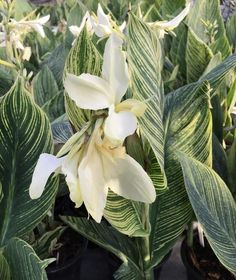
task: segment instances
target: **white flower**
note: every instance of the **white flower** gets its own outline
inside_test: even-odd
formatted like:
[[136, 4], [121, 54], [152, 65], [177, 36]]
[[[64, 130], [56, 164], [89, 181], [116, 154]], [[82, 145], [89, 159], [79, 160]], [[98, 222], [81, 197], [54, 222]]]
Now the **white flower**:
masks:
[[19, 30], [20, 34], [21, 33], [27, 32], [27, 30], [33, 29], [38, 33], [44, 38], [45, 37], [45, 33], [43, 27], [44, 24], [49, 21], [50, 15], [46, 15], [46, 16], [33, 20], [28, 20], [30, 21], [24, 20], [20, 20], [19, 22], [13, 19], [11, 19], [11, 25], [14, 29]]
[[165, 33], [167, 33], [167, 31], [171, 31], [177, 27], [188, 14], [190, 11], [191, 6], [192, 8], [193, 2], [192, 0], [191, 0], [187, 2], [185, 9], [183, 9], [181, 13], [176, 16], [176, 17], [169, 21], [159, 21], [151, 23], [148, 23], [150, 26], [156, 28], [159, 32], [159, 37], [162, 38], [163, 38]]
[[108, 36], [114, 32], [115, 31], [119, 33], [122, 33], [125, 28], [126, 24], [126, 22], [124, 22], [121, 26], [117, 26], [115, 22], [113, 21], [112, 20], [110, 16], [105, 14], [100, 4], [98, 4], [97, 15], [98, 16], [92, 15], [91, 18], [91, 23], [93, 27], [93, 29], [95, 33], [98, 37], [104, 37]]
[[93, 31], [92, 25], [89, 12], [87, 11], [84, 16], [79, 27], [75, 25], [70, 26], [69, 29], [74, 36], [77, 37], [79, 36], [85, 25], [86, 25], [87, 31], [90, 33], [94, 32]]
[[41, 155], [35, 169], [30, 187], [30, 194], [31, 198], [35, 199], [41, 196], [48, 178], [50, 174], [56, 171], [63, 173], [66, 177], [66, 181], [69, 188], [71, 200], [79, 207], [84, 202], [87, 210], [96, 222], [100, 222], [105, 208], [108, 189], [110, 189], [117, 194], [128, 199], [149, 203], [154, 202], [156, 195], [155, 190], [151, 180], [147, 174], [143, 169], [133, 158], [126, 154], [125, 148], [121, 146], [117, 147], [112, 147], [110, 142], [106, 139], [102, 139], [102, 124], [103, 120], [99, 119], [96, 123], [95, 128], [86, 146], [78, 150], [73, 151], [73, 147], [67, 155], [61, 158], [58, 158], [52, 155], [46, 154]]
[[65, 88], [71, 99], [74, 100], [78, 107], [85, 109], [96, 110], [109, 108], [109, 114], [105, 121], [104, 130], [106, 136], [115, 143], [121, 142], [122, 143], [127, 136], [133, 134], [137, 127], [137, 120], [136, 116], [140, 116], [145, 111], [146, 105], [139, 101], [131, 99], [121, 102], [122, 97], [124, 96], [127, 90], [129, 81], [128, 70], [125, 54], [121, 49], [123, 41], [116, 33], [112, 33], [107, 42], [105, 47], [102, 71], [102, 77], [100, 77], [88, 74], [82, 74], [78, 76], [71, 74], [67, 74], [64, 83]]

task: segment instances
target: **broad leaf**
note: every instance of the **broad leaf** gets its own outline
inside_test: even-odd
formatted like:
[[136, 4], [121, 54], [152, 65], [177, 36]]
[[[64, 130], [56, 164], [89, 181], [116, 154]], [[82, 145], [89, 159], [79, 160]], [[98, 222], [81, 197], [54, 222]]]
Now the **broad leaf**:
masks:
[[6, 244], [11, 237], [17, 236], [22, 236], [34, 228], [41, 219], [46, 215], [53, 203], [57, 189], [57, 180], [51, 179], [48, 184], [44, 193], [40, 199], [36, 200], [31, 200], [29, 196], [29, 187], [33, 171], [40, 154], [44, 152], [51, 152], [53, 143], [48, 120], [39, 107], [35, 105], [30, 96], [24, 87], [22, 78], [18, 78], [11, 90], [4, 96], [0, 105], [0, 175], [2, 186], [2, 190], [4, 196], [0, 204], [0, 245]]
[[181, 11], [185, 6], [185, 0], [174, 0], [176, 1], [169, 0], [166, 0], [162, 1], [161, 9], [162, 13], [163, 16], [167, 18], [164, 19], [169, 20], [170, 20], [169, 16], [174, 14], [177, 15], [178, 11]]
[[0, 253], [0, 279], [7, 280], [11, 280], [11, 275], [9, 266], [7, 261], [4, 256]]
[[[101, 70], [101, 57], [98, 51], [95, 47], [89, 34], [87, 32], [85, 27], [76, 41], [71, 50], [67, 58], [65, 68], [65, 72], [74, 74], [78, 76], [83, 73], [89, 73], [95, 75], [99, 75]], [[90, 118], [90, 110], [83, 110], [77, 107], [74, 101], [70, 99], [66, 93], [66, 112], [70, 120], [77, 130], [81, 129], [81, 128]]]
[[139, 120], [140, 128], [145, 136], [148, 140], [154, 152], [162, 174], [161, 179], [155, 187], [156, 187], [157, 192], [163, 192], [166, 188], [166, 180], [164, 170], [164, 142], [163, 113], [163, 96], [161, 75], [162, 65], [162, 49], [158, 38], [154, 32], [148, 27], [148, 25], [141, 21], [134, 15], [130, 14], [128, 29], [129, 35], [127, 55], [131, 74], [130, 80], [131, 82], [131, 90], [134, 98], [141, 100], [147, 104], [147, 108], [144, 116]]
[[153, 255], [152, 264], [153, 266], [160, 262], [163, 257], [168, 253], [189, 222], [192, 216], [192, 211], [184, 185], [181, 168], [176, 158], [175, 151], [180, 150], [184, 151], [190, 155], [196, 157], [201, 161], [210, 165], [212, 160], [211, 149], [212, 142], [211, 137], [211, 116], [209, 106], [209, 99], [204, 85], [200, 87], [195, 85], [194, 91], [190, 85], [176, 91], [166, 96], [164, 120], [166, 134], [165, 153], [165, 167], [168, 183], [168, 190], [162, 195], [158, 197], [154, 204], [150, 206], [151, 227], [150, 244]]
[[188, 83], [194, 82], [198, 80], [202, 75], [211, 59], [213, 55], [213, 54], [210, 48], [199, 38], [197, 36], [190, 28], [188, 32], [187, 46], [186, 51], [187, 76], [187, 79]]
[[235, 232], [236, 224], [236, 205], [231, 193], [221, 178], [210, 168], [198, 161], [182, 153], [178, 153], [178, 158], [181, 164], [184, 176], [185, 185], [192, 205], [197, 218], [200, 223], [211, 246], [216, 255], [224, 266], [229, 270], [236, 275], [236, 230]]
[[41, 261], [36, 254], [31, 246], [24, 241], [18, 238], [13, 238], [4, 249], [4, 255], [9, 265], [11, 273], [11, 280], [24, 280], [28, 279], [33, 280], [47, 280], [47, 277], [45, 269], [50, 262], [52, 262], [52, 259]]

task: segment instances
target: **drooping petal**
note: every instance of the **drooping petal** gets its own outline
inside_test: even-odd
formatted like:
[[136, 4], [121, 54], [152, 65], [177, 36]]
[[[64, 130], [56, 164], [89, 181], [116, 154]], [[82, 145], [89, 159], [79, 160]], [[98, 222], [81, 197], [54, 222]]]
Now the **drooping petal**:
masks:
[[104, 37], [110, 35], [112, 31], [112, 27], [110, 21], [110, 17], [104, 13], [104, 12], [100, 4], [98, 4], [97, 14], [97, 18], [96, 16], [91, 16], [91, 24], [95, 33], [98, 37]]
[[114, 142], [116, 141], [121, 142], [122, 142], [122, 144], [126, 137], [133, 134], [137, 128], [137, 119], [135, 115], [131, 112], [129, 111], [121, 111], [117, 113], [115, 112], [113, 107], [111, 106], [109, 110], [109, 116], [106, 118], [104, 126], [104, 130], [105, 136], [109, 139]]
[[81, 194], [79, 181], [78, 170], [79, 163], [80, 157], [80, 153], [77, 152], [72, 155], [68, 154], [65, 159], [62, 165], [62, 172], [66, 177], [65, 179], [70, 192], [70, 199], [75, 203], [75, 207], [77, 208], [81, 206], [83, 202], [83, 198]]
[[[185, 9], [181, 10], [183, 11], [170, 21], [159, 21], [151, 23], [148, 24], [158, 29], [162, 30], [170, 31], [176, 28], [181, 22], [188, 14], [193, 4], [193, 1], [191, 0], [189, 0], [187, 4], [186, 5]], [[161, 32], [162, 35], [164, 31]]]
[[86, 24], [87, 30], [88, 32], [92, 32], [92, 26], [90, 18], [90, 15], [88, 11], [87, 11], [84, 16], [79, 27], [75, 25], [70, 26], [69, 29], [74, 36], [77, 37], [78, 37], [81, 32]]
[[106, 43], [104, 53], [104, 58], [102, 70], [102, 75], [108, 82], [113, 89], [115, 93], [115, 104], [119, 103], [126, 92], [128, 87], [129, 80], [128, 69], [126, 61], [125, 53], [122, 51], [122, 47], [123, 41], [114, 31], [110, 36]]
[[115, 106], [117, 112], [124, 111], [124, 110], [129, 111], [131, 111], [135, 116], [139, 117], [143, 116], [147, 107], [147, 106], [144, 102], [134, 99], [127, 99]]
[[79, 174], [81, 193], [87, 210], [98, 224], [101, 220], [106, 203], [106, 199], [108, 191], [108, 187], [105, 185], [103, 165], [101, 154], [96, 147], [95, 142], [97, 138], [97, 134], [100, 127], [96, 126], [92, 136], [90, 140], [88, 149], [79, 166]]
[[137, 201], [148, 203], [154, 202], [156, 195], [155, 189], [152, 182], [150, 178], [138, 162], [136, 162], [133, 158], [126, 154], [122, 157], [113, 157], [107, 156], [103, 153], [103, 161], [106, 181], [106, 185], [114, 192], [119, 195], [125, 198]]
[[110, 27], [110, 17], [104, 13], [103, 9], [102, 8], [100, 3], [99, 2], [97, 11], [98, 23], [109, 27]]
[[83, 109], [87, 109], [96, 110], [107, 108], [112, 104], [112, 93], [111, 95], [112, 90], [110, 89], [109, 85], [106, 81], [99, 77], [93, 75], [87, 74], [83, 74], [78, 76], [71, 74], [67, 74], [64, 82], [64, 86], [68, 94], [72, 100], [74, 100], [77, 106]]
[[23, 20], [18, 23], [19, 25], [23, 25], [30, 26], [32, 28], [41, 35], [42, 39], [43, 38], [45, 37], [45, 33], [43, 27], [44, 24], [49, 20], [50, 16], [51, 15], [47, 15], [45, 16], [34, 20], [26, 21]]
[[64, 160], [64, 157], [60, 158], [58, 158], [55, 156], [50, 154], [45, 153], [41, 154], [34, 170], [31, 184], [29, 190], [30, 198], [35, 199], [39, 198], [42, 194], [46, 185], [48, 179], [51, 174], [61, 167], [62, 164]]

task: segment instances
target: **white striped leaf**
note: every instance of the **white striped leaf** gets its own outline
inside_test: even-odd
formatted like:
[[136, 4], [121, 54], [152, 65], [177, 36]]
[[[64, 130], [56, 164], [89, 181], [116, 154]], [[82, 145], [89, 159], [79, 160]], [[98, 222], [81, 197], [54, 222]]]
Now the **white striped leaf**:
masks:
[[154, 182], [157, 192], [163, 192], [166, 188], [166, 180], [164, 170], [164, 140], [163, 115], [163, 95], [161, 75], [163, 57], [162, 56], [162, 49], [158, 38], [154, 32], [146, 24], [130, 13], [128, 28], [129, 37], [128, 38], [128, 48], [127, 52], [128, 56], [128, 60], [131, 76], [131, 90], [133, 97], [147, 103], [147, 108], [143, 117], [139, 119], [140, 128], [143, 134], [148, 140], [153, 150], [160, 168], [161, 173], [160, 176], [161, 181]]
[[24, 89], [23, 80], [18, 78], [11, 90], [4, 96], [0, 105], [0, 176], [2, 185], [3, 197], [0, 204], [0, 246], [5, 245], [11, 237], [19, 237], [24, 235], [35, 227], [38, 223], [47, 213], [52, 205], [56, 194], [58, 181], [57, 179], [50, 179], [45, 191], [41, 198], [37, 200], [31, 200], [29, 196], [29, 187], [33, 171], [40, 154], [44, 152], [52, 152], [52, 139], [49, 122], [46, 116], [41, 110], [32, 100], [28, 92]]
[[24, 241], [18, 238], [12, 238], [4, 249], [4, 255], [9, 265], [10, 270], [11, 274], [11, 280], [24, 280], [28, 279], [33, 280], [47, 280], [47, 277], [45, 269], [49, 263], [50, 263], [55, 259], [50, 259], [42, 261], [36, 254], [31, 246]]
[[224, 266], [229, 270], [236, 275], [236, 205], [234, 199], [227, 186], [215, 171], [193, 158], [188, 157], [185, 153], [178, 153], [177, 155], [182, 167], [186, 189], [190, 200], [197, 218], [202, 226], [209, 243], [216, 255]]
[[153, 252], [152, 266], [158, 263], [166, 255], [185, 228], [186, 224], [192, 218], [192, 210], [187, 195], [180, 166], [174, 154], [178, 150], [180, 150], [204, 163], [211, 164], [211, 120], [208, 103], [209, 99], [204, 92], [204, 81], [207, 81], [214, 92], [224, 79], [229, 72], [236, 66], [236, 55], [234, 54], [225, 60], [197, 82], [183, 87], [167, 95], [165, 105], [165, 112], [164, 116], [166, 136], [165, 152], [166, 172], [168, 180], [168, 190], [164, 194], [157, 198], [156, 202], [151, 207], [151, 212], [150, 216], [152, 229], [150, 239], [151, 249]]
[[186, 55], [187, 77], [187, 82], [189, 83], [197, 81], [202, 75], [210, 61], [213, 56], [213, 54], [211, 50], [207, 45], [207, 44], [200, 39], [194, 32], [191, 28], [189, 28], [188, 35], [186, 51]]
[[182, 90], [176, 91], [167, 96], [165, 104], [165, 112], [164, 119], [166, 130], [165, 157], [165, 167], [168, 183], [168, 190], [162, 195], [158, 197], [154, 204], [150, 208], [151, 227], [150, 244], [153, 254], [152, 265], [156, 265], [170, 251], [176, 240], [181, 234], [192, 216], [192, 211], [184, 185], [181, 168], [176, 158], [175, 153], [176, 150], [182, 150], [189, 154], [210, 165], [212, 160], [211, 149], [212, 142], [211, 137], [211, 117], [209, 107], [209, 98], [205, 91], [205, 86], [200, 87], [195, 85], [194, 91], [191, 86], [182, 87]]
[[0, 279], [7, 280], [11, 280], [11, 275], [9, 266], [7, 261], [4, 256], [0, 253]]
[[[89, 73], [95, 75], [99, 75], [101, 70], [101, 64], [102, 60], [100, 55], [98, 51], [94, 45], [91, 38], [87, 32], [85, 27], [74, 44], [67, 58], [65, 68], [65, 72], [74, 74], [78, 76], [83, 73]], [[81, 129], [86, 122], [90, 120], [91, 116], [90, 110], [85, 110], [78, 108], [74, 101], [69, 98], [68, 94], [66, 94], [65, 99], [66, 112], [69, 118], [69, 119], [77, 130]]]

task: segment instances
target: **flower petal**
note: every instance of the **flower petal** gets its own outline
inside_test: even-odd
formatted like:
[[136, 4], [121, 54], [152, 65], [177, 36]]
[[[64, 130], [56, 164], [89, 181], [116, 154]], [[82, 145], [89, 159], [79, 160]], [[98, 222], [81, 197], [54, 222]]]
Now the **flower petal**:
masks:
[[98, 20], [98, 24], [100, 24], [104, 25], [108, 27], [111, 27], [110, 22], [110, 17], [104, 13], [103, 9], [102, 8], [100, 2], [98, 5], [97, 14]]
[[121, 196], [125, 198], [133, 200], [147, 203], [151, 203], [155, 201], [156, 195], [155, 189], [152, 182], [150, 178], [138, 162], [136, 162], [133, 158], [126, 154], [122, 158], [116, 157], [109, 157], [104, 154], [103, 158], [106, 182], [106, 184], [112, 191]]
[[63, 175], [64, 173], [66, 177], [65, 179], [69, 189], [70, 193], [70, 199], [75, 203], [75, 207], [77, 208], [81, 206], [83, 202], [83, 199], [81, 194], [79, 180], [78, 173], [78, 169], [80, 157], [80, 153], [77, 152], [71, 156], [70, 157], [70, 153], [67, 155], [62, 165], [62, 169]]
[[129, 80], [128, 69], [126, 61], [125, 53], [121, 50], [123, 41], [117, 34], [113, 32], [110, 36], [105, 45], [104, 58], [102, 70], [102, 75], [108, 82], [110, 86], [114, 90], [115, 94], [115, 104], [119, 103], [126, 92], [128, 87]]
[[126, 137], [133, 134], [137, 128], [137, 119], [135, 115], [132, 112], [128, 111], [121, 111], [117, 113], [114, 111], [113, 107], [110, 107], [109, 112], [109, 116], [106, 118], [104, 126], [104, 132], [106, 137], [112, 141], [116, 141], [123, 142]]
[[108, 108], [112, 102], [112, 97], [111, 93], [112, 91], [109, 86], [107, 82], [101, 78], [93, 75], [87, 74], [83, 74], [78, 76], [71, 74], [67, 74], [64, 82], [64, 86], [70, 98], [75, 101], [76, 105], [81, 108], [84, 109], [98, 110], [101, 109]]
[[140, 117], [144, 115], [146, 108], [147, 110], [147, 106], [144, 102], [134, 99], [127, 99], [123, 101], [116, 106], [116, 110], [117, 112], [124, 111], [124, 110], [132, 112], [135, 116]]
[[42, 194], [46, 185], [48, 179], [51, 174], [61, 167], [62, 162], [64, 161], [64, 157], [60, 158], [57, 158], [56, 156], [49, 154], [44, 153], [40, 155], [40, 156], [33, 173], [32, 180], [29, 190], [30, 198], [35, 199], [39, 198]]
[[88, 149], [86, 153], [79, 166], [79, 175], [81, 191], [82, 196], [87, 210], [98, 224], [101, 220], [106, 203], [106, 199], [108, 191], [108, 187], [105, 185], [105, 181], [103, 173], [103, 164], [101, 154], [96, 147], [95, 144], [99, 127], [97, 127], [94, 131], [89, 144]]
[[87, 11], [84, 16], [79, 27], [75, 25], [70, 26], [69, 29], [74, 36], [77, 37], [78, 37], [85, 25], [86, 23], [87, 31], [90, 32], [92, 31], [92, 27], [91, 23], [90, 16], [89, 12]]
[[152, 23], [148, 23], [152, 26], [157, 28], [162, 29], [169, 31], [170, 31], [176, 28], [181, 22], [188, 14], [193, 4], [193, 1], [191, 0], [186, 4], [186, 6], [176, 17], [169, 21], [159, 21]]

